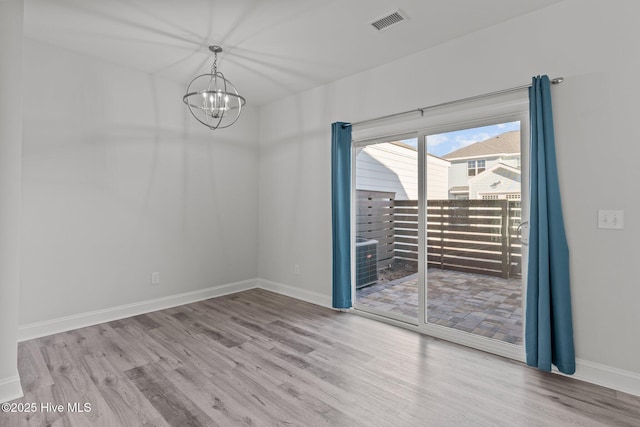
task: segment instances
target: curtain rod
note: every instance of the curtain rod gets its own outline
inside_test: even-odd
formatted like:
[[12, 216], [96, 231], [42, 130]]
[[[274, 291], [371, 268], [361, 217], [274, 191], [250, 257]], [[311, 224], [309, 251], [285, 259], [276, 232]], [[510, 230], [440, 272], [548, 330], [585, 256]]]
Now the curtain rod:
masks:
[[[352, 123], [344, 124], [342, 128], [388, 119], [414, 113], [424, 114], [424, 112], [433, 109], [476, 100], [517, 91], [520, 90], [530, 88], [532, 84], [527, 84], [510, 88], [473, 96], [450, 101], [425, 107], [415, 109], [392, 114]], [[559, 77], [550, 80], [551, 84], [558, 85], [564, 81], [564, 77]]]

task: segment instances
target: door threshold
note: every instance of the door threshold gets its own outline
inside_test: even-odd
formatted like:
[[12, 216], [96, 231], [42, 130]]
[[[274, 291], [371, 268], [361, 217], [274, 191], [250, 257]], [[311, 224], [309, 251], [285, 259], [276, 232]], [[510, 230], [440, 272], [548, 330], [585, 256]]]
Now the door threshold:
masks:
[[353, 314], [412, 331], [438, 339], [510, 359], [520, 362], [525, 362], [524, 349], [522, 345], [512, 344], [462, 331], [438, 325], [412, 323], [396, 318], [389, 317], [387, 313], [377, 312], [369, 309], [364, 310], [360, 307], [355, 306], [347, 311]]

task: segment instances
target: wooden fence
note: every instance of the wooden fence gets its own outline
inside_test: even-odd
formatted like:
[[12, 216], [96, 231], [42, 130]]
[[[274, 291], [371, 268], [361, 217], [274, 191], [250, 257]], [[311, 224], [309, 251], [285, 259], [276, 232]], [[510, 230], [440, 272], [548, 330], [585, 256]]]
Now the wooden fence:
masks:
[[[445, 269], [506, 277], [518, 277], [521, 273], [521, 245], [517, 235], [517, 228], [520, 222], [521, 202], [508, 200], [428, 200], [427, 205], [427, 266]], [[396, 200], [394, 213], [395, 231], [395, 258], [418, 261], [418, 206], [415, 200], [406, 201]]]
[[394, 218], [395, 196], [395, 192], [382, 192], [376, 191], [356, 190], [356, 236], [368, 239], [373, 239], [378, 242], [377, 249], [377, 262], [378, 270], [389, 266], [393, 261], [395, 254]]

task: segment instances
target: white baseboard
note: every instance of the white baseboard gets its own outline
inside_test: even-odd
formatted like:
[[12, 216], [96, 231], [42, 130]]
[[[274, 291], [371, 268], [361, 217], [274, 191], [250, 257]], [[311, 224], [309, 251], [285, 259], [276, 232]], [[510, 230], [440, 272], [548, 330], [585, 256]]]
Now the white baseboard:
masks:
[[634, 372], [623, 370], [606, 365], [596, 363], [580, 359], [576, 359], [576, 372], [572, 377], [583, 381], [606, 387], [637, 396], [640, 396], [640, 374]]
[[305, 290], [275, 282], [261, 279], [253, 279], [245, 281], [237, 282], [155, 299], [98, 310], [53, 319], [45, 321], [26, 324], [18, 326], [18, 341], [20, 342], [80, 328], [164, 309], [256, 288], [260, 288], [325, 307], [331, 307], [331, 297], [318, 293]]
[[67, 316], [46, 321], [30, 323], [18, 326], [18, 342], [50, 335], [57, 333], [111, 321], [199, 301], [234, 293], [258, 287], [260, 282], [256, 279], [231, 283], [190, 292], [129, 304]]
[[4, 403], [16, 399], [23, 397], [23, 390], [22, 390], [19, 376], [16, 374], [14, 376], [2, 379], [0, 379], [0, 403]]
[[294, 298], [317, 305], [330, 308], [332, 307], [332, 297], [324, 294], [306, 290], [291, 286], [263, 279], [258, 279], [259, 285], [260, 288]]
[[[207, 288], [200, 290], [99, 310], [18, 326], [18, 340], [23, 341], [106, 322], [199, 301], [255, 288], [259, 288], [325, 307], [331, 308], [332, 304], [331, 296], [263, 279], [254, 279]], [[640, 374], [577, 358], [574, 378], [634, 395], [640, 396]], [[15, 376], [0, 381], [0, 402], [22, 397], [19, 377]]]

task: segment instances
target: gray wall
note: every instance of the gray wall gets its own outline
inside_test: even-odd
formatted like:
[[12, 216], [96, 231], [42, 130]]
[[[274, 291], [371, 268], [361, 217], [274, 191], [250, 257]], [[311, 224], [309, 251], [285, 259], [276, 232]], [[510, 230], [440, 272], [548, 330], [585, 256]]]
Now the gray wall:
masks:
[[23, 4], [22, 0], [0, 1], [0, 402], [21, 396], [22, 392], [17, 372], [17, 344], [18, 300], [20, 273], [21, 160], [22, 77], [21, 73], [22, 55], [22, 42]]
[[[10, 64], [19, 64], [20, 44], [4, 32], [20, 33], [22, 1], [2, 1], [2, 23], [0, 80], [16, 84], [0, 105], [1, 117], [14, 124], [0, 132], [2, 171], [0, 202], [3, 243], [0, 252], [0, 383], [15, 374], [16, 294], [20, 288], [20, 324], [38, 322], [257, 277], [329, 298], [331, 291], [330, 124], [337, 120], [360, 120], [523, 84], [536, 74], [566, 77], [565, 83], [554, 90], [557, 150], [571, 260], [577, 357], [585, 364], [640, 374], [640, 342], [632, 338], [632, 326], [640, 323], [640, 293], [635, 266], [640, 200], [634, 196], [640, 175], [633, 153], [640, 136], [637, 126], [640, 58], [637, 54], [639, 2], [629, 0], [609, 2], [571, 0], [469, 35], [394, 62], [266, 106], [257, 111], [249, 108], [237, 125], [225, 131], [210, 132], [192, 122], [180, 102], [183, 85], [29, 41], [24, 46], [24, 155], [19, 159], [19, 120], [4, 112], [18, 112], [20, 74]], [[624, 209], [627, 217], [625, 231], [605, 231], [596, 229], [596, 209]], [[23, 163], [22, 284], [18, 287], [16, 217], [20, 215], [19, 163]], [[377, 81], [395, 81], [397, 96], [377, 106]], [[161, 285], [150, 286], [150, 272], [161, 271]], [[293, 263], [300, 264], [300, 274], [294, 274]]]
[[[633, 325], [640, 324], [638, 273], [636, 268], [640, 199], [634, 196], [640, 172], [634, 155], [640, 131], [636, 124], [640, 111], [638, 77], [640, 70], [640, 57], [637, 52], [640, 28], [635, 21], [640, 12], [640, 3], [632, 0], [608, 2], [569, 0], [555, 6], [503, 23], [394, 62], [263, 107], [260, 116], [260, 276], [265, 279], [325, 295], [331, 295], [330, 123], [337, 120], [355, 121], [524, 84], [537, 74], [566, 77], [565, 83], [553, 89], [558, 158], [567, 232], [570, 245], [576, 352], [583, 365], [609, 369], [612, 374], [618, 369], [640, 375], [640, 341], [632, 338]], [[596, 229], [596, 210], [603, 209], [625, 209], [627, 227], [623, 232]], [[376, 85], [381, 81], [394, 81], [397, 95], [380, 106], [376, 99]], [[301, 275], [293, 275], [293, 263], [301, 264]]]
[[[248, 108], [235, 126], [225, 130], [210, 131], [194, 121], [182, 103], [183, 85], [26, 39], [24, 53], [24, 101], [23, 206], [22, 281], [20, 291], [20, 325], [172, 295], [254, 278], [258, 276], [257, 231], [257, 109]], [[151, 272], [160, 272], [161, 284], [151, 286]], [[43, 82], [43, 63], [47, 67]]]

